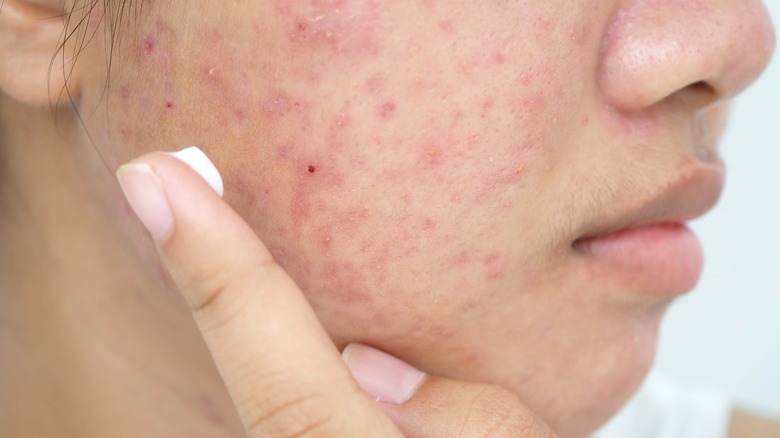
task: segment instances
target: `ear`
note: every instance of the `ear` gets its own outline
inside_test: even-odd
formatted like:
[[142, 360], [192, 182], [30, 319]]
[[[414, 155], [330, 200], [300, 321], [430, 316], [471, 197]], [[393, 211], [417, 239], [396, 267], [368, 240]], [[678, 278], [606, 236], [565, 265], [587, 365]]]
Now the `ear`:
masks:
[[69, 94], [73, 97], [77, 97], [79, 86], [79, 74], [67, 56], [73, 51], [58, 52], [66, 29], [67, 20], [62, 17], [67, 12], [64, 0], [0, 0], [0, 70], [0, 89], [12, 98], [21, 102], [33, 105], [48, 105], [53, 101], [57, 101], [67, 82]]

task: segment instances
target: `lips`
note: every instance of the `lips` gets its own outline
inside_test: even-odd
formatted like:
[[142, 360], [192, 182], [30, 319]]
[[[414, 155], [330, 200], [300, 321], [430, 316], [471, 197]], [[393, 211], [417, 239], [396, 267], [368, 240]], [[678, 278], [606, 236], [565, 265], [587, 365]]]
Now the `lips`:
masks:
[[694, 166], [667, 183], [660, 185], [661, 189], [652, 191], [652, 195], [641, 197], [627, 208], [590, 224], [587, 231], [572, 244], [575, 251], [584, 258], [590, 272], [598, 281], [617, 282], [622, 286], [659, 296], [675, 296], [691, 290], [700, 278], [703, 262], [702, 250], [698, 239], [685, 223], [704, 214], [715, 205], [722, 191], [723, 183], [723, 167], [719, 165], [704, 164]]

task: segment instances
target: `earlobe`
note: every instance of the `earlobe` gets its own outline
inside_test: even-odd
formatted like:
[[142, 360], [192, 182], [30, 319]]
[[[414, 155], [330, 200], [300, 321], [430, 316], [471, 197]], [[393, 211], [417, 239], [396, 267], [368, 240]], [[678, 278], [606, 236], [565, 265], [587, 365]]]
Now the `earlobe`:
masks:
[[63, 17], [65, 1], [60, 0], [3, 0], [0, 4], [0, 79], [0, 90], [15, 100], [32, 105], [48, 105], [53, 101], [57, 101], [67, 82], [70, 97], [77, 97], [79, 86], [78, 72], [67, 57], [68, 52], [58, 52], [62, 43], [66, 22]]

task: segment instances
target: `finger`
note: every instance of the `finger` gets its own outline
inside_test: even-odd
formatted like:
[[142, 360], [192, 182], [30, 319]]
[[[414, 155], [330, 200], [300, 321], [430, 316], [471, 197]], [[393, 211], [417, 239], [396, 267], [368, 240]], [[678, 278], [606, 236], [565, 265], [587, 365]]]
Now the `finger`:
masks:
[[244, 423], [251, 436], [297, 436], [307, 434], [327, 436], [398, 436], [397, 430], [382, 412], [355, 384], [337, 351], [299, 289], [273, 258], [252, 230], [184, 160], [201, 169], [211, 169], [213, 183], [220, 182], [218, 174], [205, 156], [197, 149], [187, 149], [179, 159], [163, 153], [152, 153], [121, 167], [116, 174], [129, 202], [154, 239], [161, 259], [192, 310], [193, 315]]
[[[366, 346], [351, 344], [344, 351], [343, 356], [353, 374], [361, 386], [378, 400], [382, 408], [407, 437], [433, 437], [550, 438], [556, 435], [543, 420], [523, 405], [514, 393], [496, 386], [458, 381], [430, 375], [423, 380], [417, 380], [412, 368], [385, 353]], [[415, 392], [408, 400], [398, 399], [393, 386], [387, 384], [395, 381], [400, 381], [415, 388]]]

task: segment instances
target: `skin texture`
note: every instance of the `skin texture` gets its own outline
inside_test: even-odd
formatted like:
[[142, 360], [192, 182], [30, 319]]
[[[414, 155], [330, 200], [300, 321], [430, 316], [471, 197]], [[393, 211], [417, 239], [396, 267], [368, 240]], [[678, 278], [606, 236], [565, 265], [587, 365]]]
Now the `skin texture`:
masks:
[[[83, 121], [78, 141], [87, 145], [87, 131], [108, 173], [140, 153], [199, 145], [224, 175], [226, 200], [244, 217], [305, 294], [337, 347], [355, 341], [375, 346], [433, 374], [497, 384], [512, 390], [562, 436], [582, 436], [605, 422], [638, 386], [652, 362], [659, 320], [680, 284], [622, 275], [577, 249], [576, 240], [610, 230], [639, 209], [651, 216], [674, 202], [699, 215], [717, 200], [723, 171], [715, 149], [729, 99], [758, 76], [773, 50], [772, 30], [761, 4], [751, 0], [684, 1], [680, 0], [470, 2], [466, 1], [279, 0], [236, 4], [215, 2], [176, 4], [150, 3], [128, 19], [119, 37], [110, 72], [106, 67], [107, 34], [99, 30], [80, 55], [71, 86]], [[166, 284], [148, 244], [124, 248], [138, 255], [158, 283]], [[140, 231], [127, 208], [115, 214], [118, 225]], [[95, 8], [88, 19], [95, 30], [106, 24], [103, 8]], [[103, 205], [123, 205], [116, 191], [104, 195]]]

